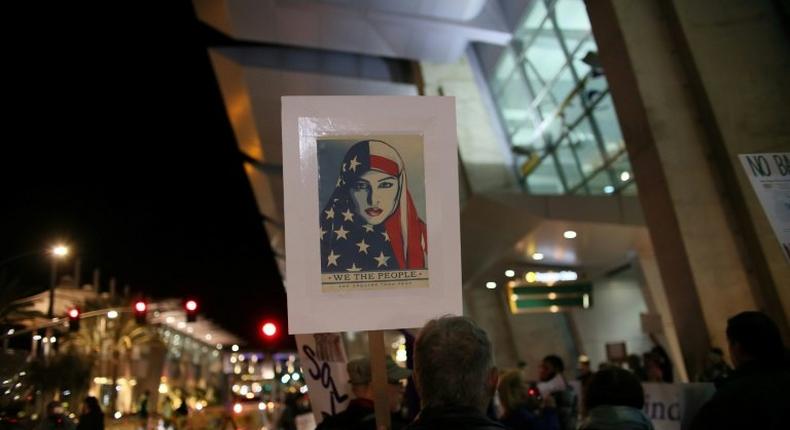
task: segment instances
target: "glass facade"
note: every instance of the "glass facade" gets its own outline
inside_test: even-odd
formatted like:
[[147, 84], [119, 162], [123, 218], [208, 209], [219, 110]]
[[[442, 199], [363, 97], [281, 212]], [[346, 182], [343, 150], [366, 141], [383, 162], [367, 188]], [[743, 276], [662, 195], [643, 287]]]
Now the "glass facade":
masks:
[[522, 185], [527, 192], [534, 194], [634, 194], [636, 189], [607, 82], [597, 58], [597, 49], [583, 0], [535, 0], [516, 31], [510, 45], [503, 51], [488, 81], [503, 125], [514, 154]]

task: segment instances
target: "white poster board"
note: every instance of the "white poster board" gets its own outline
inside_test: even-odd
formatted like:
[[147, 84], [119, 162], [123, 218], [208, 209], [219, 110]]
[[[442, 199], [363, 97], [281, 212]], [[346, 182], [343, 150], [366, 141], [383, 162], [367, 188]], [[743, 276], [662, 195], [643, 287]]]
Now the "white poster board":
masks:
[[312, 421], [313, 426], [320, 424], [325, 416], [335, 415], [345, 410], [352, 398], [347, 367], [347, 357], [341, 337], [338, 333], [327, 333], [312, 335], [295, 335], [302, 369], [302, 373], [309, 390], [309, 396], [314, 417]]
[[787, 262], [790, 262], [790, 152], [783, 153], [741, 154], [739, 158], [777, 238]]
[[692, 420], [703, 404], [711, 398], [715, 391], [713, 384], [705, 383], [678, 383], [674, 384], [662, 383], [643, 383], [645, 398], [644, 412], [651, 420], [655, 430], [684, 430], [689, 428]]
[[457, 147], [454, 100], [450, 97], [381, 96], [282, 97], [283, 160], [286, 244], [286, 268], [289, 330], [291, 334], [390, 329], [420, 327], [429, 319], [446, 314], [462, 314]]

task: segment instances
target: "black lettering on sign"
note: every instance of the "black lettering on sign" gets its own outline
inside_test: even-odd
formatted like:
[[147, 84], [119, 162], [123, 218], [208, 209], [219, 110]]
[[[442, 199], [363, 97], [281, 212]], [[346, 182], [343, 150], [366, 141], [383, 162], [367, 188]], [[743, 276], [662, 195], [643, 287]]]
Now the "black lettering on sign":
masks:
[[774, 161], [778, 168], [780, 176], [786, 176], [790, 175], [790, 156], [787, 154], [774, 154], [773, 157]]
[[674, 403], [669, 406], [667, 412], [669, 420], [674, 421], [679, 421], [680, 419], [680, 407], [679, 403]]
[[320, 380], [323, 387], [330, 392], [330, 415], [336, 415], [336, 403], [343, 403], [348, 399], [348, 395], [340, 395], [331, 374], [331, 368], [327, 362], [323, 362], [320, 366], [315, 356], [315, 351], [308, 345], [303, 345], [303, 351], [310, 361], [313, 367], [308, 369], [308, 373], [313, 380]]
[[771, 176], [771, 172], [770, 165], [768, 161], [764, 156], [760, 155], [754, 156], [746, 156], [747, 162], [754, 176]]

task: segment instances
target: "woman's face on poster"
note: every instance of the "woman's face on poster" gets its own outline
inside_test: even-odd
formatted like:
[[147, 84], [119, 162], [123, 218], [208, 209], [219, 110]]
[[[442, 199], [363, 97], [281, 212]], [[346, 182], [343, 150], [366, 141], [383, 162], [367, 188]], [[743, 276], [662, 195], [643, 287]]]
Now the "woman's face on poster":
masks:
[[359, 177], [359, 179], [351, 185], [350, 193], [356, 207], [356, 211], [364, 220], [373, 225], [378, 225], [389, 217], [395, 211], [399, 190], [399, 183], [397, 177], [381, 172], [374, 170], [370, 170]]

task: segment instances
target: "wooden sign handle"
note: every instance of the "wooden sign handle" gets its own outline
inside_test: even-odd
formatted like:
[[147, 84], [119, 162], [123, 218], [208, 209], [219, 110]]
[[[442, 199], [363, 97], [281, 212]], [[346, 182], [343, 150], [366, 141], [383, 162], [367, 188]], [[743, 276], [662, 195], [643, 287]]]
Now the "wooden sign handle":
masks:
[[386, 355], [383, 332], [382, 330], [368, 331], [372, 380], [372, 386], [374, 394], [376, 425], [376, 429], [385, 429], [389, 430], [391, 427], [389, 402], [388, 393], [388, 384], [386, 370]]

